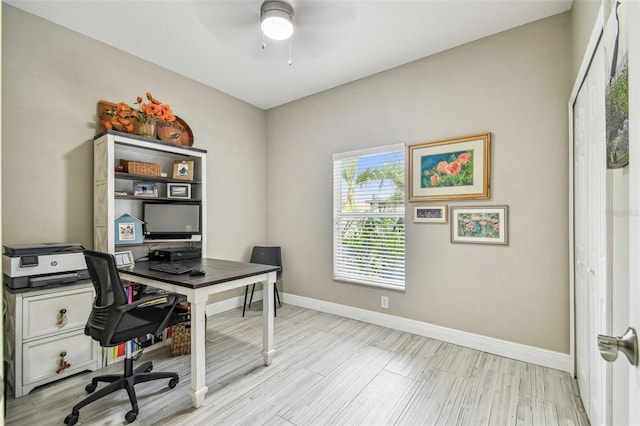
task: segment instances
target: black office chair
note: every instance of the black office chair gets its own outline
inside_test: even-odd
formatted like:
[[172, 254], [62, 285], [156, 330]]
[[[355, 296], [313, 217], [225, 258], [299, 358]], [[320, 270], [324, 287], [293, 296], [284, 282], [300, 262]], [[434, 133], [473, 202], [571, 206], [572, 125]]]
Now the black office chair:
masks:
[[[168, 326], [177, 324], [183, 320], [174, 310], [177, 303], [183, 300], [182, 296], [172, 293], [150, 295], [128, 303], [116, 266], [114, 257], [110, 254], [85, 250], [84, 254], [90, 276], [95, 288], [96, 294], [92, 310], [85, 327], [85, 334], [100, 342], [101, 347], [113, 347], [126, 342], [126, 356], [124, 360], [124, 373], [120, 375], [113, 374], [96, 377], [84, 388], [90, 395], [72, 408], [72, 413], [65, 418], [64, 423], [72, 426], [79, 420], [79, 410], [86, 405], [120, 389], [126, 389], [132, 408], [124, 417], [128, 423], [135, 421], [138, 413], [138, 405], [134, 385], [138, 383], [159, 379], [169, 379], [168, 388], [174, 388], [180, 380], [178, 374], [171, 372], [151, 372], [153, 367], [151, 362], [146, 362], [134, 370], [131, 343], [134, 338], [142, 338], [148, 334], [157, 335]], [[99, 382], [106, 382], [110, 384], [94, 393]]]
[[[276, 275], [276, 282], [281, 278], [283, 269], [282, 266], [282, 262], [281, 247], [270, 247], [254, 246], [251, 257], [250, 263], [254, 263], [278, 266], [280, 267]], [[276, 316], [276, 299], [279, 306], [281, 306], [277, 285], [274, 283], [274, 316]], [[247, 285], [245, 289], [243, 312], [243, 316], [244, 318], [247, 304], [247, 298], [249, 286]], [[249, 307], [250, 309], [255, 287], [255, 283], [253, 283], [251, 291], [251, 296], [249, 299]]]

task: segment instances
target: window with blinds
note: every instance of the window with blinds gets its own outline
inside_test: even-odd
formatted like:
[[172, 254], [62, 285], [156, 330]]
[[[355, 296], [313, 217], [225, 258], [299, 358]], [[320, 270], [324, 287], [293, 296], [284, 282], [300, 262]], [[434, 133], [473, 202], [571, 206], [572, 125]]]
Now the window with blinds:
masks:
[[405, 150], [404, 143], [387, 146], [333, 155], [334, 207], [333, 276], [336, 280], [404, 290], [405, 282]]

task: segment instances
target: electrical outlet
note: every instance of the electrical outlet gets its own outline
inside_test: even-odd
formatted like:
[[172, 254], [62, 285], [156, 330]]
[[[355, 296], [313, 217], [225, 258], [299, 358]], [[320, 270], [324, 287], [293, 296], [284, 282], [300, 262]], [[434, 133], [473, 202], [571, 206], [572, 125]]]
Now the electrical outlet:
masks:
[[389, 300], [388, 296], [381, 296], [381, 308], [388, 309], [389, 309]]

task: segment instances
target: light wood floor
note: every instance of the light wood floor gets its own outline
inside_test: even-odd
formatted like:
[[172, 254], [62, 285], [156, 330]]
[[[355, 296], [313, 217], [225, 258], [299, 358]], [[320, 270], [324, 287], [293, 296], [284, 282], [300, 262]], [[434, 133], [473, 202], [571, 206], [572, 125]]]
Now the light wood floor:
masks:
[[[362, 322], [288, 305], [279, 308], [275, 324], [276, 355], [271, 366], [263, 366], [261, 353], [262, 335], [260, 302], [242, 318], [240, 309], [208, 317], [207, 352], [207, 384], [209, 391], [201, 408], [193, 409], [188, 392], [190, 379], [188, 355], [170, 358], [168, 346], [145, 353], [141, 360], [153, 360], [155, 371], [177, 371], [181, 378], [177, 388], [170, 390], [165, 381], [137, 385], [140, 413], [134, 424], [149, 425], [413, 425], [589, 425], [574, 380], [566, 373]], [[94, 373], [85, 373], [36, 390], [18, 400], [8, 397], [6, 423], [10, 425], [38, 425], [61, 424], [73, 405], [86, 396], [84, 387], [93, 375], [117, 372], [122, 368], [119, 363]], [[82, 409], [79, 424], [121, 425], [130, 406], [125, 391], [121, 390]]]

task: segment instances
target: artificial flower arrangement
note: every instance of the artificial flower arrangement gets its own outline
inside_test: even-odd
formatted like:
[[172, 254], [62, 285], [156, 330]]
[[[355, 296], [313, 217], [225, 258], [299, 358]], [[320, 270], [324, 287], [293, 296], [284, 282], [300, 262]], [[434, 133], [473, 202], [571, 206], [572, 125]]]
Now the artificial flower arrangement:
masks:
[[138, 106], [136, 110], [124, 102], [118, 103], [115, 110], [105, 111], [105, 113], [112, 116], [111, 119], [104, 123], [108, 130], [125, 128], [128, 133], [133, 133], [135, 126], [133, 119], [138, 121], [140, 129], [140, 133], [144, 135], [150, 135], [145, 132], [145, 128], [151, 126], [152, 128], [152, 134], [155, 130], [155, 123], [159, 120], [173, 122], [176, 118], [169, 105], [161, 103], [158, 99], [154, 98], [150, 92], [146, 92], [146, 97], [149, 102], [143, 103], [143, 98], [139, 96], [134, 104]]

